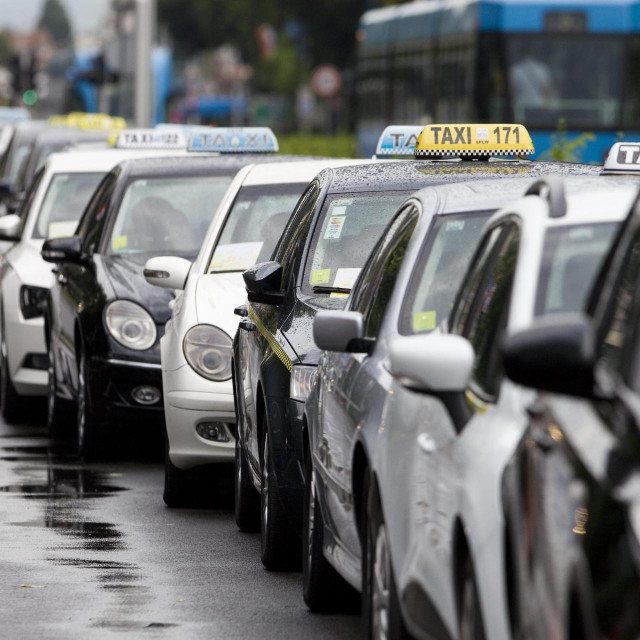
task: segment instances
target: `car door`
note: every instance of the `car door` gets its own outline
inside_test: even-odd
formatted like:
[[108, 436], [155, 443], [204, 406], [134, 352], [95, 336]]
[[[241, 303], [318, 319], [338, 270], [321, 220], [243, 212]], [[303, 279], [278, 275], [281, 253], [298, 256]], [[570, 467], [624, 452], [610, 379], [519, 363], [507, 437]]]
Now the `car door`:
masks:
[[[361, 429], [378, 429], [386, 394], [393, 380], [386, 367], [386, 344], [378, 343], [370, 356], [364, 353], [330, 354], [321, 388], [321, 414], [318, 458], [323, 461], [324, 473], [333, 480], [332, 484], [325, 483], [327, 494], [325, 498], [331, 522], [340, 540], [353, 555], [360, 555], [360, 544], [354, 511], [354, 493], [353, 462], [355, 442]], [[377, 245], [359, 277], [349, 309], [363, 314], [365, 338], [380, 340], [380, 329], [406, 250], [419, 219], [419, 212], [416, 204], [411, 204], [398, 213]]]

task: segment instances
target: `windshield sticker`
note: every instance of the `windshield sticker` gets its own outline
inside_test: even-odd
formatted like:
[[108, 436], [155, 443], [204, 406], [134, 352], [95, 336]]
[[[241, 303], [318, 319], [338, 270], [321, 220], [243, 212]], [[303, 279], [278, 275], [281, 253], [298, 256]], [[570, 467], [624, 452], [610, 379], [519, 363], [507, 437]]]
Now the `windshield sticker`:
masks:
[[434, 330], [436, 327], [436, 312], [434, 309], [433, 311], [419, 312], [413, 314], [413, 330], [417, 332]]
[[345, 206], [345, 207], [350, 205], [353, 204], [354, 200], [353, 198], [343, 198], [341, 199], [336, 199], [333, 203], [332, 207], [332, 211], [335, 211], [336, 207]]
[[324, 240], [333, 239], [339, 239], [341, 235], [342, 230], [346, 218], [343, 214], [338, 216], [330, 216], [328, 224], [324, 236]]
[[362, 268], [338, 268], [335, 279], [333, 283], [333, 287], [340, 288], [351, 289], [357, 278]]
[[465, 220], [454, 220], [452, 221], [448, 221], [445, 226], [445, 231], [460, 231], [464, 230], [465, 224]]
[[220, 245], [216, 248], [209, 267], [209, 272], [239, 271], [243, 271], [255, 265], [263, 246], [263, 242], [245, 242]]
[[126, 250], [128, 244], [126, 235], [121, 235], [113, 238], [112, 242], [112, 246], [114, 251], [119, 251]]
[[73, 236], [78, 225], [78, 221], [59, 221], [50, 223], [48, 227], [48, 239], [67, 237]]
[[349, 294], [348, 293], [338, 292], [331, 292], [329, 297], [332, 298], [348, 298]]
[[311, 285], [316, 285], [327, 284], [330, 282], [331, 272], [331, 268], [325, 269], [316, 269], [312, 270], [311, 275]]

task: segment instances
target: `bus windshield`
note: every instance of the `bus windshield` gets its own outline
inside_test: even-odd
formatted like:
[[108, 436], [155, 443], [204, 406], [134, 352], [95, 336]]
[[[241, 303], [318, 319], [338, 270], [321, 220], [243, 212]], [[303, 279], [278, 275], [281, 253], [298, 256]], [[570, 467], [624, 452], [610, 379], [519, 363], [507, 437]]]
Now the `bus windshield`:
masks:
[[555, 128], [562, 117], [571, 129], [610, 128], [618, 126], [621, 121], [621, 100], [622, 94], [625, 45], [625, 39], [611, 36], [540, 34], [528, 36], [518, 35], [507, 36], [507, 67], [514, 121], [526, 123], [529, 128]]

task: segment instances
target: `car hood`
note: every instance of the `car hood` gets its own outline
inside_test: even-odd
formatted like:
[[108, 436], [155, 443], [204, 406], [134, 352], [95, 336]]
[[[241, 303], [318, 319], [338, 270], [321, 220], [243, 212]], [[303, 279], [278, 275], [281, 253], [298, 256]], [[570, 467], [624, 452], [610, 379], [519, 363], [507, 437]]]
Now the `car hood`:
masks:
[[141, 305], [153, 316], [157, 324], [164, 324], [169, 319], [170, 313], [169, 302], [175, 298], [174, 291], [149, 284], [145, 279], [143, 273], [143, 266], [139, 262], [135, 262], [126, 256], [116, 255], [102, 257], [105, 272], [114, 291], [114, 298], [131, 300]]
[[196, 315], [198, 324], [210, 324], [222, 328], [229, 336], [234, 337], [238, 327], [239, 319], [233, 312], [236, 307], [246, 302], [246, 292], [241, 272], [236, 272], [224, 273], [204, 274], [199, 277], [196, 290]]

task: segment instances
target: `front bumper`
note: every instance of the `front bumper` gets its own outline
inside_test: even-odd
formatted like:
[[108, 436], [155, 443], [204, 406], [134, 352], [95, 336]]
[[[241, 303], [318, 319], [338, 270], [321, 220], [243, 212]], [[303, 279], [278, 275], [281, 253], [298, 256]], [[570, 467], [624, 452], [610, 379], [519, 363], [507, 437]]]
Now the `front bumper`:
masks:
[[[187, 364], [176, 370], [162, 372], [164, 392], [165, 419], [169, 444], [169, 457], [176, 467], [186, 469], [205, 464], [233, 462], [235, 455], [235, 441], [234, 436], [235, 414], [232, 381], [216, 382], [209, 381], [196, 374]], [[196, 431], [196, 426], [204, 422], [218, 422], [226, 424], [228, 442], [213, 441], [202, 438]]]
[[[18, 309], [14, 309], [15, 313], [6, 312], [5, 321], [6, 340], [9, 368], [12, 382], [16, 390], [20, 395], [31, 396], [43, 396], [47, 394], [48, 373], [46, 365], [48, 361], [44, 337], [44, 321], [42, 317], [25, 320]], [[40, 365], [36, 368], [32, 365], [36, 363]]]

